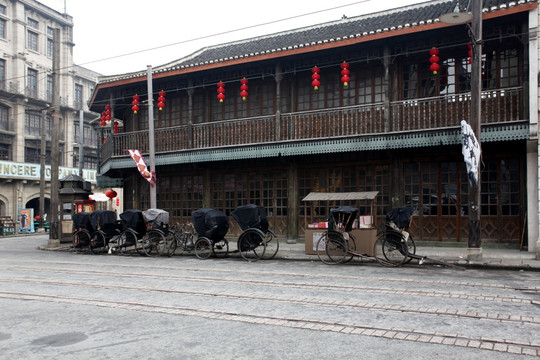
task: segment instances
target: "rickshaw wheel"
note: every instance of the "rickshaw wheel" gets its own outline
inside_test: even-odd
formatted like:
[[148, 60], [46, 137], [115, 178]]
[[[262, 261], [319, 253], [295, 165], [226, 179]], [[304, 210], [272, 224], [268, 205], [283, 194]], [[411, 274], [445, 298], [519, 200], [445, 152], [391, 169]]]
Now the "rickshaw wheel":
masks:
[[350, 252], [356, 252], [356, 241], [354, 237], [351, 233], [343, 233], [343, 238], [346, 239], [347, 243], [347, 249], [348, 255], [344, 258], [343, 262], [345, 263], [348, 262], [353, 259], [355, 255]]
[[263, 232], [259, 230], [253, 229], [248, 229], [241, 234], [238, 243], [238, 250], [243, 258], [248, 261], [256, 261], [260, 259], [264, 254], [266, 249], [266, 245], [265, 236]]
[[349, 258], [350, 254], [348, 254], [348, 245], [341, 233], [334, 231], [328, 231], [319, 238], [316, 247], [318, 256], [321, 261], [326, 264], [332, 265], [341, 263], [345, 261]]
[[117, 245], [119, 250], [121, 254], [126, 255], [128, 252], [128, 248], [133, 246], [137, 243], [137, 239], [136, 235], [132, 232], [128, 230], [126, 230], [119, 236]]
[[226, 239], [222, 239], [222, 240], [213, 243], [213, 252], [216, 256], [217, 257], [225, 257], [228, 255], [229, 251], [229, 244], [227, 240]]
[[277, 237], [272, 231], [268, 230], [265, 235], [265, 236], [264, 240], [266, 244], [266, 248], [262, 256], [261, 257], [262, 260], [269, 260], [275, 257], [279, 250], [279, 241]]
[[76, 232], [73, 236], [73, 252], [78, 252], [82, 250], [83, 249], [87, 250], [89, 247], [91, 238], [89, 233], [87, 230], [81, 229]]
[[210, 257], [212, 253], [212, 244], [210, 240], [206, 238], [203, 237], [196, 240], [195, 245], [195, 255], [200, 259], [206, 259]]
[[99, 232], [94, 233], [90, 241], [90, 245], [89, 248], [91, 253], [96, 254], [103, 252], [103, 248], [105, 247], [106, 241], [105, 235], [101, 231], [97, 231]]
[[164, 236], [160, 231], [154, 230], [150, 230], [146, 235], [144, 244], [143, 249], [147, 256], [156, 255], [161, 255], [159, 248], [160, 244], [164, 244], [165, 240]]
[[159, 246], [160, 254], [170, 257], [174, 254], [176, 250], [178, 245], [176, 239], [173, 235], [169, 233], [169, 235], [165, 237], [165, 242], [161, 245]]
[[[406, 243], [408, 255], [415, 255], [416, 253], [416, 246], [413, 238], [411, 234], [410, 233]], [[406, 260], [405, 260], [403, 264], [406, 264], [410, 262], [413, 258], [410, 256], [408, 256]]]
[[398, 232], [384, 231], [377, 236], [377, 239], [374, 245], [374, 255], [381, 265], [390, 267], [401, 266], [408, 257], [407, 245]]

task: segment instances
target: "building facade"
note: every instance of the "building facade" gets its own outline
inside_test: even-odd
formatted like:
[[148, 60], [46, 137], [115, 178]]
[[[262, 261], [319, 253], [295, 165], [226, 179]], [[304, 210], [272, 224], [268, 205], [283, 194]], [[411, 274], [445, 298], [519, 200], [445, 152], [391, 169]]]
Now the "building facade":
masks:
[[[97, 149], [97, 132], [92, 124], [98, 115], [89, 111], [88, 102], [97, 82], [98, 74], [73, 63], [73, 20], [71, 16], [60, 13], [36, 1], [30, 0], [0, 0], [0, 215], [17, 219], [21, 208], [34, 208], [34, 214], [38, 215], [40, 193], [41, 155], [42, 133], [45, 128], [46, 169], [45, 176], [45, 213], [49, 209], [50, 187], [51, 131], [60, 131], [60, 178], [69, 173], [78, 172], [79, 162], [79, 134], [80, 110], [83, 112], [84, 175], [88, 181], [95, 182], [98, 158]], [[59, 29], [60, 59], [60, 79], [57, 90], [53, 86], [53, 65], [55, 29]], [[60, 129], [51, 129], [51, 110], [53, 91], [60, 93], [60, 109], [54, 113], [60, 118]]]
[[[407, 205], [418, 208], [412, 227], [417, 241], [468, 243], [468, 179], [462, 153], [460, 121], [470, 119], [471, 93], [471, 69], [468, 44], [472, 42], [467, 25], [445, 25], [438, 18], [456, 9], [456, 0], [437, 0], [424, 3], [274, 34], [205, 48], [187, 57], [152, 69], [154, 106], [160, 90], [166, 91], [164, 109], [153, 109], [157, 196], [157, 206], [169, 211], [174, 220], [187, 223], [193, 210], [204, 207], [218, 208], [228, 214], [238, 206], [253, 202], [267, 208], [272, 229], [282, 237], [295, 238], [304, 234], [306, 219], [324, 221], [329, 217], [321, 203], [305, 207], [301, 200], [310, 192], [378, 191], [376, 211], [381, 220], [394, 206]], [[481, 242], [536, 250], [538, 237], [538, 143], [537, 139], [538, 91], [537, 1], [485, 0], [483, 8], [482, 96]], [[149, 148], [147, 71], [102, 78], [91, 99], [91, 109], [99, 113], [109, 104], [116, 118], [123, 122], [122, 131], [107, 138], [101, 150], [101, 173], [123, 180], [126, 208], [149, 208], [148, 182], [141, 177], [125, 149], [137, 149], [148, 155]], [[438, 72], [430, 70], [430, 49], [438, 49]], [[141, 98], [137, 114], [131, 108], [135, 93]], [[343, 79], [343, 68], [349, 70], [348, 79]], [[233, 220], [232, 232], [239, 231]]]

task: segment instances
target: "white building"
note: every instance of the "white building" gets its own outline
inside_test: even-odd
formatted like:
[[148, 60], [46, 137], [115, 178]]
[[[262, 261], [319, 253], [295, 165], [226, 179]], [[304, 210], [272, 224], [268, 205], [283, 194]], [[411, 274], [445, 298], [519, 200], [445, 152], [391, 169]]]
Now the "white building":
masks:
[[[78, 172], [79, 162], [79, 129], [80, 109], [84, 112], [84, 172], [85, 180], [95, 183], [97, 161], [97, 135], [91, 124], [99, 115], [88, 111], [87, 103], [93, 91], [99, 74], [73, 63], [73, 18], [69, 15], [60, 13], [34, 0], [0, 0], [0, 215], [17, 219], [20, 210], [24, 208], [35, 208], [35, 216], [39, 208], [41, 139], [42, 110], [51, 105], [53, 90], [53, 51], [55, 29], [59, 29], [60, 57], [60, 81], [59, 85], [60, 103], [60, 170], [63, 174], [71, 172]], [[50, 176], [51, 114], [46, 114], [46, 174]], [[49, 207], [50, 185], [47, 176], [45, 194], [45, 213]]]

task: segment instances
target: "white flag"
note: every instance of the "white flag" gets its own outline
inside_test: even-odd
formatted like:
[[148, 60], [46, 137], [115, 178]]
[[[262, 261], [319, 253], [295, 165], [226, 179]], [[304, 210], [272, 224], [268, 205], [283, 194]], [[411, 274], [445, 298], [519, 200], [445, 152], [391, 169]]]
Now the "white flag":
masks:
[[468, 176], [470, 181], [474, 182], [474, 184], [478, 184], [478, 178], [480, 157], [481, 153], [480, 145], [477, 140], [473, 131], [469, 124], [463, 119], [461, 122], [462, 146], [462, 155], [463, 153], [465, 164], [466, 162]]

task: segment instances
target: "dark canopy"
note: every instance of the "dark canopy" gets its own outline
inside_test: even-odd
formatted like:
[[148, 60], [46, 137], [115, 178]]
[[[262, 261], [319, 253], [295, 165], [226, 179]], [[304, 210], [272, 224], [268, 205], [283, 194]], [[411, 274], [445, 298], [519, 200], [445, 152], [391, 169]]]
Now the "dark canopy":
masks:
[[229, 227], [228, 218], [223, 212], [215, 209], [204, 208], [192, 212], [192, 217], [194, 226], [199, 236], [208, 238], [213, 241], [218, 241], [223, 239], [227, 232]]
[[80, 212], [82, 213], [78, 213], [74, 214], [72, 218], [74, 226], [77, 229], [84, 229], [90, 232], [91, 233], [94, 231], [92, 226], [90, 217], [91, 213], [87, 212]]
[[256, 228], [266, 232], [269, 226], [265, 208], [254, 204], [248, 204], [250, 205], [241, 206], [235, 209], [231, 214], [237, 222], [243, 231], [249, 228]]
[[400, 207], [396, 207], [391, 210], [387, 215], [387, 219], [395, 223], [398, 228], [408, 228], [410, 223], [410, 216], [414, 213], [415, 209], [414, 207], [409, 207], [404, 206]]
[[128, 228], [134, 230], [138, 233], [143, 234], [146, 230], [146, 226], [143, 215], [141, 210], [133, 209], [128, 209], [123, 212], [120, 216], [120, 218]]
[[98, 228], [99, 227], [110, 224], [114, 224], [116, 220], [116, 215], [113, 211], [107, 210], [95, 210], [95, 211], [91, 213], [90, 218], [91, 224], [93, 228], [93, 229], [97, 230]]

